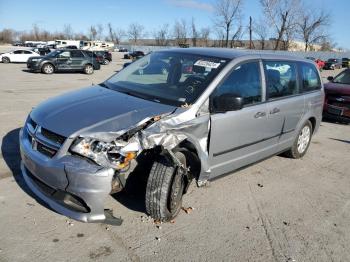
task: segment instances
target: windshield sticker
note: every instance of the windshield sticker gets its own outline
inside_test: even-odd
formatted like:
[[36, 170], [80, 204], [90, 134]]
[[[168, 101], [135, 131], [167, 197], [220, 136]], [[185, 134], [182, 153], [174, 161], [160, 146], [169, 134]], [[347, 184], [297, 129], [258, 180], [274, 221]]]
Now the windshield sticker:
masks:
[[217, 63], [209, 61], [201, 60], [199, 60], [193, 65], [198, 66], [210, 68], [214, 68], [215, 69], [219, 67], [220, 65], [220, 63]]

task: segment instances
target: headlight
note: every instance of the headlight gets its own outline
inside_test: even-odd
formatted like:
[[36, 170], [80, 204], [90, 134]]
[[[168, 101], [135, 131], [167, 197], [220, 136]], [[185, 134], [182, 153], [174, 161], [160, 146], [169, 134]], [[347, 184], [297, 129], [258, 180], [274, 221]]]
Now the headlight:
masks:
[[73, 152], [88, 158], [92, 160], [98, 164], [105, 167], [110, 167], [116, 169], [122, 169], [128, 166], [130, 161], [137, 156], [137, 148], [134, 146], [127, 145], [123, 148], [122, 146], [116, 144], [116, 142], [105, 142], [92, 138], [78, 138], [73, 144], [70, 149]]

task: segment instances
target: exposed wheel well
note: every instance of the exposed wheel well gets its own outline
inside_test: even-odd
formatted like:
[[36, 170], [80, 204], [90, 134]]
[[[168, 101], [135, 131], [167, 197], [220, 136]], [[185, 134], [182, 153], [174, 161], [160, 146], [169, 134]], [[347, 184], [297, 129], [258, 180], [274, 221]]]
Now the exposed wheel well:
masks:
[[176, 149], [181, 151], [185, 154], [186, 158], [187, 163], [188, 161], [188, 166], [190, 169], [191, 176], [195, 179], [198, 179], [200, 172], [201, 168], [201, 164], [200, 160], [198, 156], [198, 153], [195, 147], [190, 141], [186, 140], [184, 140], [184, 141], [180, 143]]
[[312, 132], [314, 132], [316, 124], [316, 118], [312, 117], [308, 119], [310, 121], [312, 125]]

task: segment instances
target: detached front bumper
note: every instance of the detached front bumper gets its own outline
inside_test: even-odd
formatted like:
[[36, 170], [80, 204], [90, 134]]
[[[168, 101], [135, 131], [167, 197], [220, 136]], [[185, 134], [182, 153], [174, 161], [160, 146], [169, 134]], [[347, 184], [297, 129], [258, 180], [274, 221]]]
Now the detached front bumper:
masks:
[[20, 133], [21, 170], [26, 183], [36, 196], [49, 205], [53, 210], [70, 218], [84, 222], [102, 222], [117, 225], [121, 225], [121, 219], [115, 218], [108, 212], [104, 210], [104, 201], [111, 191], [111, 185], [114, 174], [114, 170], [110, 168], [103, 168], [79, 157], [68, 155], [61, 157], [57, 156], [50, 158], [33, 149], [28, 136], [27, 131], [24, 126]]

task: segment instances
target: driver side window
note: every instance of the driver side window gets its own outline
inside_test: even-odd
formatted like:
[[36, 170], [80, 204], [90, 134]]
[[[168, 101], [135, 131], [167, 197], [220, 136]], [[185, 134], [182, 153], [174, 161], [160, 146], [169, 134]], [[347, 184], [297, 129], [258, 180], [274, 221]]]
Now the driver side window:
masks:
[[59, 54], [59, 58], [70, 58], [70, 52], [69, 51], [65, 51]]
[[224, 81], [224, 82], [220, 84], [215, 91], [214, 95], [219, 96], [228, 94], [243, 98], [243, 105], [249, 105], [261, 102], [262, 98], [261, 93], [261, 88], [260, 68], [258, 60], [253, 62], [248, 62], [237, 66], [232, 70]]

